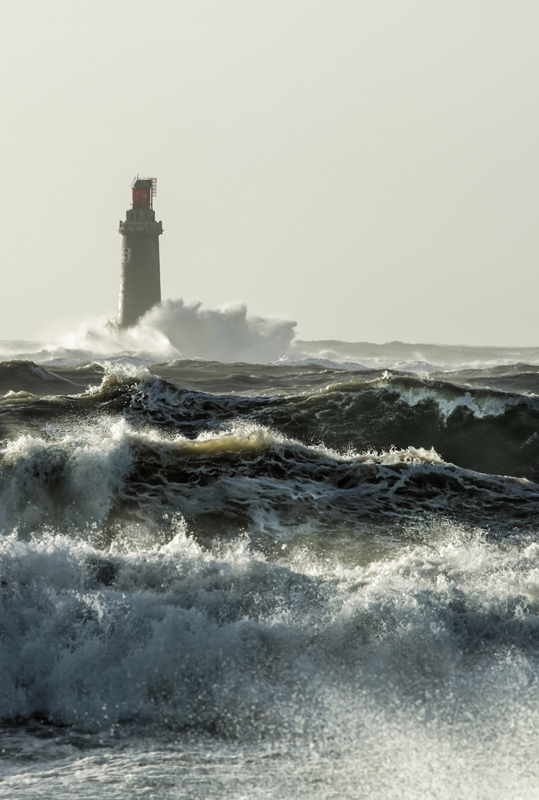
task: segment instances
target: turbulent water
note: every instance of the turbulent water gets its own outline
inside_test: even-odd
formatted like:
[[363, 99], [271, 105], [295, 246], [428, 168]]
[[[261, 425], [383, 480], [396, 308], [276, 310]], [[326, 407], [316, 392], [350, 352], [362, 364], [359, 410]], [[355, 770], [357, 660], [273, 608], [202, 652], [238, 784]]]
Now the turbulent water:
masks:
[[212, 341], [224, 342], [222, 317], [211, 318], [213, 341], [201, 322], [198, 342], [205, 360], [187, 357], [170, 331], [129, 333], [122, 343], [110, 331], [61, 344], [3, 342], [0, 369], [0, 798], [539, 798], [539, 350], [290, 342], [292, 327], [245, 322], [241, 309], [226, 344], [229, 361], [210, 360]]

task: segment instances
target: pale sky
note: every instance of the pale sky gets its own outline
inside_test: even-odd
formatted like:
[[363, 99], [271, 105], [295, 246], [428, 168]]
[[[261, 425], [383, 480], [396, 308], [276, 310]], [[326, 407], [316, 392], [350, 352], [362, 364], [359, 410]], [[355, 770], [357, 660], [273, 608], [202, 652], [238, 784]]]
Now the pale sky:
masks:
[[252, 314], [296, 319], [300, 338], [514, 345], [539, 344], [539, 3], [535, 0], [139, 0], [19, 0], [3, 5], [0, 30], [2, 192], [0, 214], [2, 273], [0, 339], [27, 338], [72, 329], [88, 318], [117, 314], [121, 239], [116, 229], [130, 202], [130, 183], [136, 174], [159, 178], [155, 209], [165, 231], [160, 241], [163, 297], [202, 302], [209, 309], [244, 301]]

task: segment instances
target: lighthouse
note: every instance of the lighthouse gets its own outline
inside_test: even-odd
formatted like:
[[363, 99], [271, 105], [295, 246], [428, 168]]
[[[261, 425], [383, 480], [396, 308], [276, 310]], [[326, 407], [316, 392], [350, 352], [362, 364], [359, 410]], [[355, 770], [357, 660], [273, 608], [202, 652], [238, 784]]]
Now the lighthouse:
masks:
[[153, 200], [156, 194], [156, 178], [141, 179], [137, 177], [132, 184], [132, 206], [126, 213], [126, 220], [119, 223], [119, 232], [122, 237], [121, 262], [121, 276], [118, 323], [119, 327], [131, 327], [151, 308], [161, 301], [159, 247], [159, 236], [163, 233], [162, 222], [156, 222], [153, 207]]

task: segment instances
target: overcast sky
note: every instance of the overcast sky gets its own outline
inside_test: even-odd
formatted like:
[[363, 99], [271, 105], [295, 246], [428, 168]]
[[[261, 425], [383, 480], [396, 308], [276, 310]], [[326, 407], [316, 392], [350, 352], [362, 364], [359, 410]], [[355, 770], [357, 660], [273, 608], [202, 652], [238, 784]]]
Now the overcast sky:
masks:
[[535, 0], [143, 0], [19, 0], [3, 7], [0, 31], [2, 192], [0, 196], [1, 292], [0, 339], [27, 338], [77, 327], [82, 320], [117, 313], [121, 240], [116, 228], [129, 203], [133, 175], [158, 177], [156, 211], [165, 231], [161, 239], [162, 296], [217, 307], [244, 301], [252, 314], [296, 319], [300, 338], [486, 344], [537, 345], [539, 341], [539, 3]]

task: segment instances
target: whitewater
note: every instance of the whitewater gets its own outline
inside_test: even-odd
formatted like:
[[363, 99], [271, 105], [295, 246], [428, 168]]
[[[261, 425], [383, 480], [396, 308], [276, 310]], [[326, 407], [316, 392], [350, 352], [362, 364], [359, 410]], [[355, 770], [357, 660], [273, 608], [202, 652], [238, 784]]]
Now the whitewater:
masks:
[[496, 798], [539, 799], [539, 349], [298, 340], [293, 322], [250, 316], [244, 305], [216, 312], [177, 300], [153, 308], [135, 328], [119, 332], [112, 323], [96, 321], [56, 341], [0, 341], [0, 798], [280, 798]]

